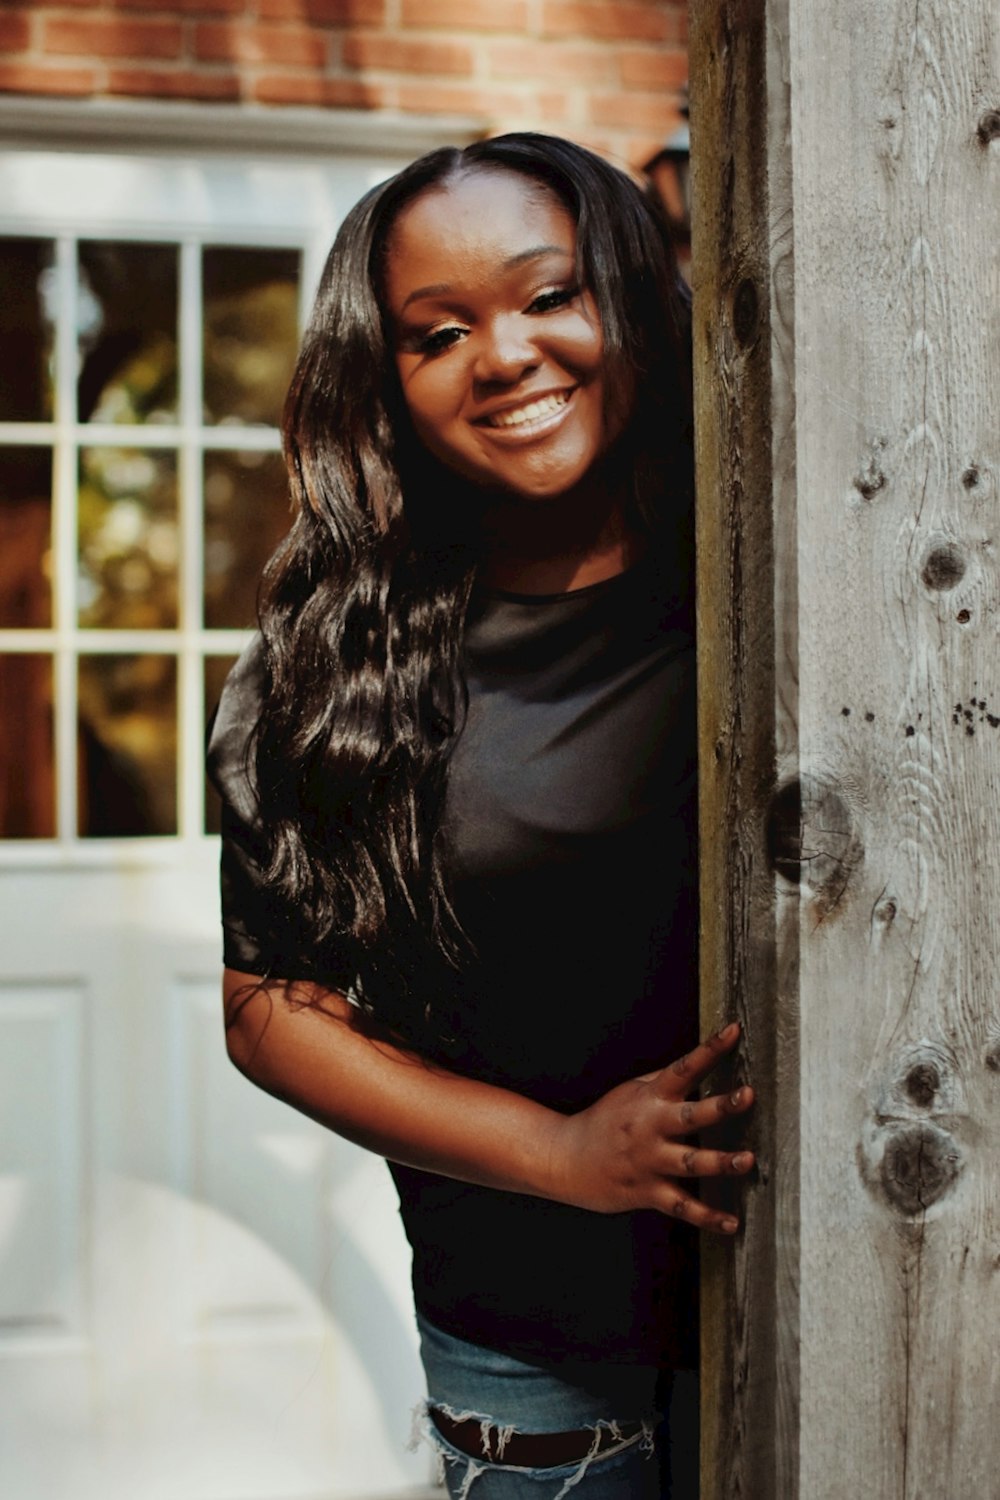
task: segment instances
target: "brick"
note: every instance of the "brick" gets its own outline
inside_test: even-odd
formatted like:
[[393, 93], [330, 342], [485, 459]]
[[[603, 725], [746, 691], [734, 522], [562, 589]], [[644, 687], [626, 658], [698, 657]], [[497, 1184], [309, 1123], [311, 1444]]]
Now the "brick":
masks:
[[240, 81], [235, 74], [183, 69], [176, 70], [158, 69], [118, 69], [109, 69], [107, 93], [127, 96], [184, 98], [211, 101], [230, 101], [240, 97]]
[[409, 28], [447, 28], [461, 30], [525, 32], [530, 27], [527, 0], [402, 0], [402, 25]]
[[369, 69], [408, 73], [447, 74], [470, 77], [474, 68], [474, 54], [470, 47], [451, 41], [417, 41], [405, 39], [391, 33], [373, 34], [354, 33], [344, 38], [342, 56], [345, 67], [362, 70]]
[[[150, 12], [161, 12], [171, 16], [177, 13], [192, 14], [241, 14], [246, 8], [247, 0], [103, 0], [102, 9]], [[58, 0], [59, 9], [95, 9], [97, 0]]]
[[329, 35], [306, 27], [271, 25], [246, 25], [230, 22], [202, 22], [196, 26], [194, 34], [194, 54], [199, 60], [216, 61], [234, 61], [245, 64], [282, 64], [321, 67], [326, 63], [329, 46]]
[[537, 94], [537, 108], [540, 119], [549, 124], [560, 124], [570, 121], [574, 112], [574, 101], [571, 95], [565, 92], [543, 90]]
[[181, 54], [182, 28], [179, 23], [163, 20], [141, 20], [55, 18], [46, 20], [43, 32], [43, 47], [48, 53], [102, 58], [125, 57], [173, 58]]
[[401, 109], [417, 113], [448, 113], [477, 116], [492, 119], [511, 116], [522, 119], [528, 112], [528, 102], [522, 94], [509, 91], [451, 84], [400, 83], [398, 87], [398, 104]]
[[330, 79], [298, 74], [270, 74], [257, 79], [253, 86], [253, 97], [260, 103], [278, 105], [282, 104], [334, 108], [378, 109], [392, 106], [394, 100], [384, 85], [360, 80]]
[[640, 40], [661, 41], [667, 38], [671, 30], [669, 17], [661, 7], [615, 0], [543, 0], [541, 32], [543, 36], [561, 36], [598, 37], [620, 40]]
[[0, 13], [0, 51], [7, 54], [27, 50], [30, 44], [30, 23], [27, 14], [23, 12]]
[[642, 90], [666, 89], [675, 91], [684, 88], [688, 79], [688, 55], [683, 49], [622, 49], [618, 54], [621, 81], [625, 86]]
[[97, 73], [91, 68], [51, 67], [14, 63], [0, 65], [0, 92], [12, 92], [42, 95], [60, 95], [85, 96], [94, 93], [97, 86]]
[[675, 127], [679, 118], [675, 100], [659, 94], [643, 94], [635, 92], [621, 92], [612, 94], [592, 95], [588, 101], [590, 121], [601, 126], [621, 127], [633, 133], [643, 132], [653, 134]]
[[339, 25], [360, 23], [375, 24], [384, 21], [386, 13], [386, 0], [258, 0], [258, 19], [270, 19], [293, 20], [315, 24]]
[[554, 43], [519, 43], [495, 42], [486, 49], [490, 76], [537, 80], [542, 83], [554, 81], [564, 84], [587, 84], [617, 82], [614, 51], [606, 47], [569, 47]]

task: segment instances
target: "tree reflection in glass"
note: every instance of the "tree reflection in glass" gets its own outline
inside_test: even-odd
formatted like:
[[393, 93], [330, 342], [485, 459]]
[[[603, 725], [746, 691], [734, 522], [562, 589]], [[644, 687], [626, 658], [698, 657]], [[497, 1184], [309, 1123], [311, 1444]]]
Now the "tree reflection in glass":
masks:
[[126, 424], [167, 423], [177, 419], [178, 250], [176, 246], [138, 243], [84, 241], [78, 247], [77, 330], [79, 353], [78, 403], [79, 421]]
[[81, 626], [104, 628], [172, 628], [178, 624], [179, 543], [175, 454], [169, 451], [86, 448], [80, 453], [78, 541], [78, 617]]
[[53, 370], [54, 322], [50, 307], [54, 294], [53, 272], [54, 248], [51, 241], [0, 237], [0, 421], [50, 421], [53, 414]]
[[79, 662], [78, 703], [78, 820], [81, 837], [121, 837], [177, 833], [177, 664], [173, 655], [84, 655]]
[[204, 388], [204, 419], [207, 424], [277, 425], [297, 352], [300, 254], [294, 250], [229, 247], [205, 247], [202, 266], [204, 335], [203, 354]]
[[0, 839], [52, 838], [55, 833], [55, 777], [53, 723], [53, 665], [51, 656], [38, 653], [0, 655]]
[[253, 452], [206, 454], [204, 482], [204, 623], [207, 628], [245, 628], [257, 625], [257, 591], [263, 566], [290, 525], [286, 472], [280, 454]]
[[51, 482], [52, 478], [52, 450], [46, 447], [0, 446], [0, 628], [43, 628], [52, 626]]

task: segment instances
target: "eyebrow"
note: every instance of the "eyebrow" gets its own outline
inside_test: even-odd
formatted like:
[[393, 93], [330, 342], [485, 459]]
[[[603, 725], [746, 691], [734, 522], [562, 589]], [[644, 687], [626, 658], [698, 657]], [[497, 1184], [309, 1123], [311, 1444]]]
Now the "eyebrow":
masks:
[[[548, 244], [531, 247], [505, 259], [502, 264], [502, 270], [510, 270], [528, 262], [548, 256], [557, 255], [568, 260], [573, 260], [573, 253], [565, 246]], [[427, 298], [440, 296], [450, 293], [453, 289], [449, 283], [436, 283], [413, 290], [404, 300], [401, 311], [406, 309], [412, 302]]]

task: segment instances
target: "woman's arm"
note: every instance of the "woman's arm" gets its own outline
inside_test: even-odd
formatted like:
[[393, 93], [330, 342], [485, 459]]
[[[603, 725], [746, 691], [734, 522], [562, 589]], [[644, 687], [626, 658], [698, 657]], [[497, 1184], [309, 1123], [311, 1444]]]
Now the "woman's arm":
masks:
[[751, 1107], [753, 1090], [745, 1086], [732, 1095], [693, 1100], [687, 1098], [720, 1057], [737, 1043], [740, 1028], [734, 1023], [671, 1066], [618, 1086], [587, 1109], [567, 1117], [516, 1093], [455, 1074], [366, 1034], [361, 1015], [342, 995], [307, 982], [267, 980], [227, 968], [224, 981], [227, 1045], [232, 1062], [253, 1082], [343, 1136], [394, 1161], [480, 1185], [538, 1196], [603, 1213], [650, 1207], [722, 1233], [735, 1232], [737, 1220], [698, 1201], [682, 1184], [684, 1178], [743, 1173], [753, 1165], [753, 1154], [697, 1149], [685, 1137]]

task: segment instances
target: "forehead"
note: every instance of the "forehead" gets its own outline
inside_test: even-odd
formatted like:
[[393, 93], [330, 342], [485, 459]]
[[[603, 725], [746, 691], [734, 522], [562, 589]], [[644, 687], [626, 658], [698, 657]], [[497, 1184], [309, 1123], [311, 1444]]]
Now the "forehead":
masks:
[[391, 305], [407, 295], [407, 288], [429, 281], [453, 281], [457, 276], [492, 277], [506, 264], [515, 264], [535, 250], [549, 249], [575, 256], [576, 229], [572, 214], [552, 189], [536, 179], [500, 169], [470, 171], [424, 190], [400, 211], [388, 235], [386, 250], [387, 295]]

